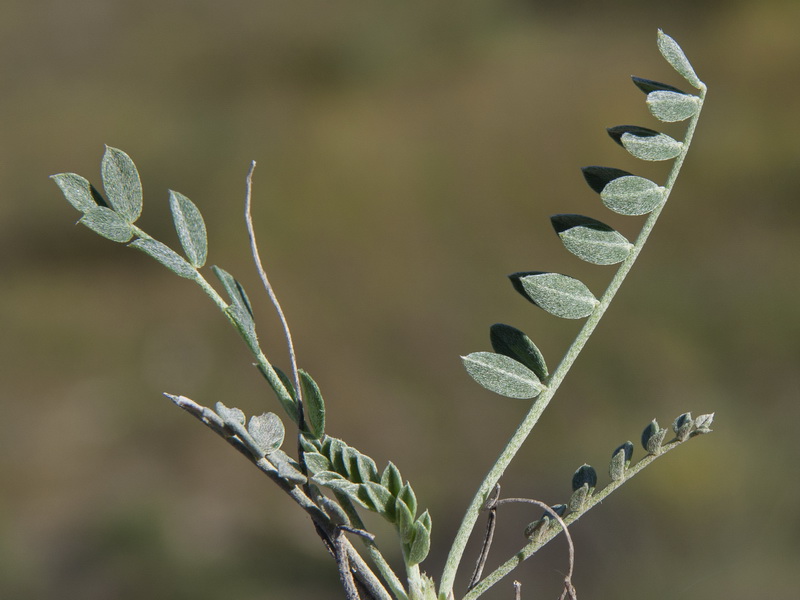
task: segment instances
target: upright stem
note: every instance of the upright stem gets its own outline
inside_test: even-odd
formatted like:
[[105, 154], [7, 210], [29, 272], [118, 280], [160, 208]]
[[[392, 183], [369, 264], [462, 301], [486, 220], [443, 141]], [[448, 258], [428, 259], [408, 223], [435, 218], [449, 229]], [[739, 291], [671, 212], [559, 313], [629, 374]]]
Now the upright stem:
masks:
[[480, 485], [468, 508], [452, 545], [441, 579], [440, 598], [445, 600], [452, 595], [454, 580], [466, 546], [485, 500], [533, 429], [604, 314], [636, 260], [664, 207], [671, 192], [691, 143], [706, 91], [705, 86], [700, 93], [700, 106], [688, 125], [681, 152], [676, 158], [665, 185], [664, 198], [660, 205], [650, 213], [630, 253], [622, 263], [594, 310], [585, 323], [558, 366], [546, 382], [546, 386], [533, 404]]

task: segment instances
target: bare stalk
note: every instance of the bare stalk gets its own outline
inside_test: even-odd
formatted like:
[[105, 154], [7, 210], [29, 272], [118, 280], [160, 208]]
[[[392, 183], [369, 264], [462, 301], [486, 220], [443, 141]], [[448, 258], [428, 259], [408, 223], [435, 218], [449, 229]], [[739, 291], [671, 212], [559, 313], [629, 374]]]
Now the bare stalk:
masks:
[[263, 266], [257, 246], [251, 211], [252, 199], [252, 182], [256, 161], [252, 161], [246, 179], [245, 219], [252, 255], [263, 286], [279, 317], [287, 344], [289, 354], [291, 369], [301, 415], [302, 417], [302, 392], [300, 384], [296, 356], [291, 333], [287, 320]]

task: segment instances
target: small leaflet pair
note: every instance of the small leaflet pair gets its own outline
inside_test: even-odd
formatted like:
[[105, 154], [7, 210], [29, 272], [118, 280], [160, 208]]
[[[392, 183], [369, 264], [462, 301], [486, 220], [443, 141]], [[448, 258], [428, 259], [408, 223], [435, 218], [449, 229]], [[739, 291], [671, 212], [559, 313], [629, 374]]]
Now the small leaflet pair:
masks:
[[[637, 243], [632, 243], [611, 227], [591, 217], [575, 214], [559, 214], [551, 217], [552, 225], [567, 250], [584, 261], [599, 265], [623, 264], [620, 268], [630, 268], [671, 191], [674, 180], [687, 152], [706, 89], [681, 49], [673, 39], [659, 30], [658, 47], [663, 57], [683, 78], [700, 91], [699, 95], [687, 93], [671, 85], [637, 77], [632, 78], [633, 82], [647, 97], [646, 102], [651, 114], [662, 122], [672, 123], [691, 119], [683, 142], [651, 129], [633, 125], [620, 125], [607, 129], [611, 138], [635, 157], [647, 161], [676, 160], [666, 187], [618, 168], [591, 165], [582, 169], [585, 180], [607, 208], [619, 214], [630, 216], [650, 215]], [[537, 397], [545, 387], [548, 373], [542, 354], [525, 333], [509, 325], [495, 324], [489, 329], [493, 352], [475, 352], [462, 357], [467, 373], [484, 388], [509, 398], [530, 399]], [[591, 316], [601, 303], [582, 281], [563, 274], [528, 270], [509, 275], [513, 288], [529, 301], [551, 314], [565, 319], [583, 319]]]

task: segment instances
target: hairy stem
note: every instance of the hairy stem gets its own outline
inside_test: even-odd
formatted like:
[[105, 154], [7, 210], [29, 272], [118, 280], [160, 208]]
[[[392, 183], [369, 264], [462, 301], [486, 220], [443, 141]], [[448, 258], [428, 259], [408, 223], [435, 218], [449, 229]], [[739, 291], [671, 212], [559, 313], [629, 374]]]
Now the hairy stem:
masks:
[[[667, 201], [688, 152], [706, 93], [705, 86], [700, 93], [700, 107], [689, 123], [681, 152], [676, 158], [665, 185], [664, 198], [660, 205], [649, 214], [635, 243], [629, 254], [621, 264], [594, 310], [585, 323], [558, 366], [546, 382], [546, 386], [537, 398], [480, 485], [468, 508], [452, 545], [442, 576], [440, 591], [440, 598], [446, 599], [452, 592], [456, 574], [468, 541], [484, 502], [538, 421], [601, 319], [639, 255]], [[477, 587], [467, 597], [478, 598]]]
[[541, 536], [525, 545], [520, 551], [489, 574], [464, 596], [462, 600], [475, 600], [512, 571], [524, 561], [553, 539], [567, 527], [574, 523], [587, 512], [593, 508], [659, 457], [674, 449], [685, 441], [675, 439], [661, 446], [659, 454], [649, 454], [633, 466], [626, 469], [624, 478], [612, 482], [602, 490], [590, 496], [580, 511], [571, 513], [562, 520], [558, 519], [560, 526], [553, 526]]

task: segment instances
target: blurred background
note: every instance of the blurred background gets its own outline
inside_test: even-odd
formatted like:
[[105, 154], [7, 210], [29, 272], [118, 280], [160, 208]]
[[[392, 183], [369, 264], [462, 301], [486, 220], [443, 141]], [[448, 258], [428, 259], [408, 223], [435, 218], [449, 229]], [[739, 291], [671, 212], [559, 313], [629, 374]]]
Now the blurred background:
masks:
[[[201, 208], [209, 228], [210, 259], [241, 279], [254, 302], [261, 340], [275, 364], [288, 367], [281, 332], [251, 266], [242, 217], [245, 176], [251, 159], [257, 160], [254, 213], [265, 263], [293, 328], [299, 361], [321, 385], [328, 407], [328, 431], [384, 464], [393, 460], [434, 516], [433, 551], [422, 567], [437, 578], [468, 499], [527, 408], [525, 402], [502, 399], [475, 385], [463, 371], [458, 355], [489, 349], [488, 326], [500, 321], [525, 329], [554, 367], [581, 324], [551, 317], [519, 298], [504, 276], [519, 269], [568, 272], [601, 294], [614, 269], [585, 264], [564, 250], [548, 223], [551, 213], [576, 212], [602, 219], [633, 238], [643, 220], [611, 214], [585, 184], [578, 167], [595, 164], [622, 168], [663, 182], [668, 167], [634, 160], [607, 137], [604, 127], [630, 123], [658, 128], [630, 74], [689, 88], [658, 55], [655, 32], [660, 26], [680, 43], [710, 90], [697, 135], [674, 194], [637, 266], [503, 483], [504, 494], [565, 503], [573, 471], [585, 461], [597, 467], [603, 485], [611, 451], [656, 418], [666, 427], [683, 411], [716, 412], [715, 431], [664, 457], [574, 526], [576, 583], [581, 598], [795, 598], [800, 580], [800, 524], [798, 462], [798, 189], [800, 185], [800, 4], [793, 0], [551, 3], [521, 0], [408, 2], [189, 0], [4, 0], [0, 5], [0, 225], [2, 416], [0, 420], [0, 594], [3, 599], [341, 599], [334, 567], [305, 518], [280, 491], [219, 439], [160, 395], [165, 391], [240, 407], [249, 414], [279, 409], [236, 335], [201, 291], [146, 257], [87, 231], [48, 175], [76, 171], [98, 184], [103, 143], [126, 150], [140, 169], [146, 198], [141, 227], [173, 246], [167, 189], [183, 192]], [[567, 563], [566, 545], [559, 539], [516, 571], [525, 599], [557, 598]], [[541, 513], [522, 506], [503, 509], [490, 569], [522, 546], [522, 529]], [[371, 519], [386, 553], [397, 559], [388, 527]], [[510, 578], [485, 597], [502, 600], [514, 597]], [[461, 576], [462, 588], [478, 551], [472, 543]]]

